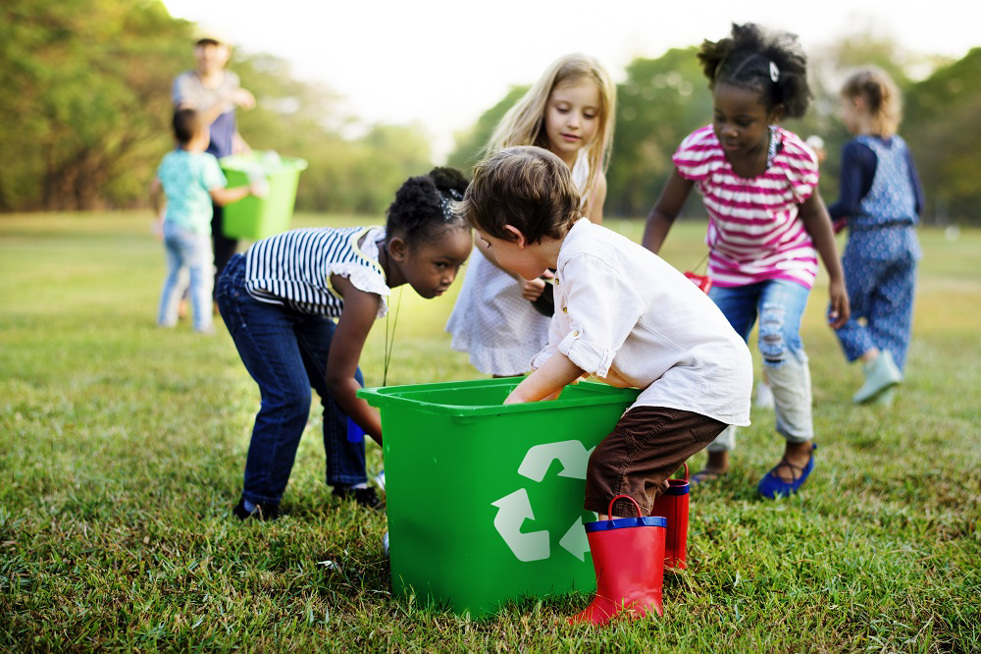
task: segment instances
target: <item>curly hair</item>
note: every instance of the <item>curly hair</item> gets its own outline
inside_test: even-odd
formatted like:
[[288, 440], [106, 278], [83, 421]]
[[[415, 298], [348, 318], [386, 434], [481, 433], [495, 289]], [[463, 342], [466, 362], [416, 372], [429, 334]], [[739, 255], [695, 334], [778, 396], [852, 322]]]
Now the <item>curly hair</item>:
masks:
[[386, 233], [388, 238], [398, 236], [404, 239], [409, 247], [413, 248], [420, 244], [437, 240], [448, 228], [469, 229], [465, 219], [450, 209], [453, 203], [462, 199], [469, 183], [465, 176], [457, 169], [437, 166], [426, 175], [410, 177], [400, 187], [387, 211]]
[[807, 79], [807, 58], [798, 40], [797, 35], [786, 32], [769, 32], [752, 22], [741, 25], [732, 24], [731, 36], [717, 41], [704, 41], [698, 54], [698, 58], [712, 90], [719, 85], [729, 85], [761, 93], [768, 110], [782, 103], [786, 117], [799, 118], [806, 113], [812, 96]]

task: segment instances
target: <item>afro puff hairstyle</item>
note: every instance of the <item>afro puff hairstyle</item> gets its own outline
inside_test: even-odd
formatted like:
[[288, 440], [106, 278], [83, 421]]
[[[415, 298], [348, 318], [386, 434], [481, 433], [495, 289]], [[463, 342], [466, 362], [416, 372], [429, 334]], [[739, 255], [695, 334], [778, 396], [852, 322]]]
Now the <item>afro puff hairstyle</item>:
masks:
[[698, 54], [698, 58], [706, 75], [710, 81], [709, 88], [713, 89], [720, 85], [729, 85], [761, 93], [768, 111], [782, 103], [786, 117], [795, 118], [803, 117], [808, 108], [811, 96], [807, 78], [807, 59], [796, 35], [786, 32], [768, 32], [756, 24], [748, 23], [741, 25], [733, 24], [731, 36], [714, 42], [705, 40]]
[[426, 175], [410, 177], [396, 192], [395, 199], [388, 208], [386, 231], [388, 238], [399, 235], [411, 249], [423, 243], [435, 241], [449, 228], [469, 229], [467, 221], [452, 210], [453, 203], [462, 199], [469, 183], [465, 176], [458, 170], [446, 167], [436, 167]]

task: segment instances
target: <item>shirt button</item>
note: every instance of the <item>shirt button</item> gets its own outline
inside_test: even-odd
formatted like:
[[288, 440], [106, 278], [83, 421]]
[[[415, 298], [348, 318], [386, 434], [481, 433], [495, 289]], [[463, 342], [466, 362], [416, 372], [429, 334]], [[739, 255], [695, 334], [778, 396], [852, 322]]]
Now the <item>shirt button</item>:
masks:
[[554, 281], [555, 285], [559, 285], [560, 282], [558, 277], [554, 277]]
[[574, 337], [578, 337], [579, 335], [579, 331], [577, 330], [575, 331], [573, 331], [572, 334]]
[[564, 313], [568, 313], [567, 307], [562, 307], [563, 314]]

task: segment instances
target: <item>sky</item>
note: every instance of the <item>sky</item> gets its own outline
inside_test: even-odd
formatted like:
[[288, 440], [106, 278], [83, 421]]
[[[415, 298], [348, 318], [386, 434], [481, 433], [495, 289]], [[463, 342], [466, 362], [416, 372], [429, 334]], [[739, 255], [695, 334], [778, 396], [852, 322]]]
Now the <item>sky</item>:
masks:
[[981, 43], [977, 19], [981, 12], [963, 0], [935, 0], [905, 4], [896, 0], [825, 0], [821, 2], [629, 0], [401, 0], [163, 0], [171, 15], [214, 29], [244, 52], [273, 54], [289, 62], [294, 79], [324, 83], [343, 98], [342, 109], [364, 123], [421, 124], [431, 138], [437, 161], [451, 150], [455, 133], [469, 128], [483, 112], [501, 100], [512, 86], [531, 84], [555, 58], [574, 51], [592, 55], [607, 67], [615, 81], [623, 81], [625, 66], [636, 57], [656, 58], [672, 47], [685, 47], [728, 36], [732, 22], [752, 22], [798, 34], [805, 51], [812, 52], [846, 35], [868, 32], [895, 39], [911, 52], [959, 57]]

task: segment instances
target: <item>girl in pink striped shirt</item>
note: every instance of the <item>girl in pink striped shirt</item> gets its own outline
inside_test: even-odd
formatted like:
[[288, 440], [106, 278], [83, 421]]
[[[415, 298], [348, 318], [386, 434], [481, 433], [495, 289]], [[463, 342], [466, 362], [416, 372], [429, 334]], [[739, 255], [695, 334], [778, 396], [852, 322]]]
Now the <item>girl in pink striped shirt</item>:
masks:
[[[829, 323], [837, 330], [849, 317], [848, 300], [830, 218], [818, 190], [818, 168], [815, 154], [798, 136], [778, 126], [780, 119], [805, 115], [810, 97], [806, 73], [806, 58], [795, 35], [783, 32], [768, 33], [755, 24], [733, 25], [731, 36], [715, 42], [705, 41], [698, 55], [713, 92], [714, 112], [713, 123], [686, 136], [673, 158], [675, 168], [648, 218], [643, 243], [656, 254], [694, 186], [700, 192], [708, 215], [709, 274], [713, 283], [709, 293], [739, 334], [747, 339], [755, 323], [759, 322], [759, 350], [774, 397], [777, 431], [787, 440], [783, 457], [759, 482], [758, 491], [767, 498], [793, 494], [804, 483], [814, 466], [811, 384], [807, 357], [799, 335], [801, 318], [821, 260], [828, 272], [830, 297]], [[734, 446], [734, 428], [730, 427], [709, 446], [707, 467], [692, 479], [700, 482], [726, 474], [729, 466], [729, 452]]]

